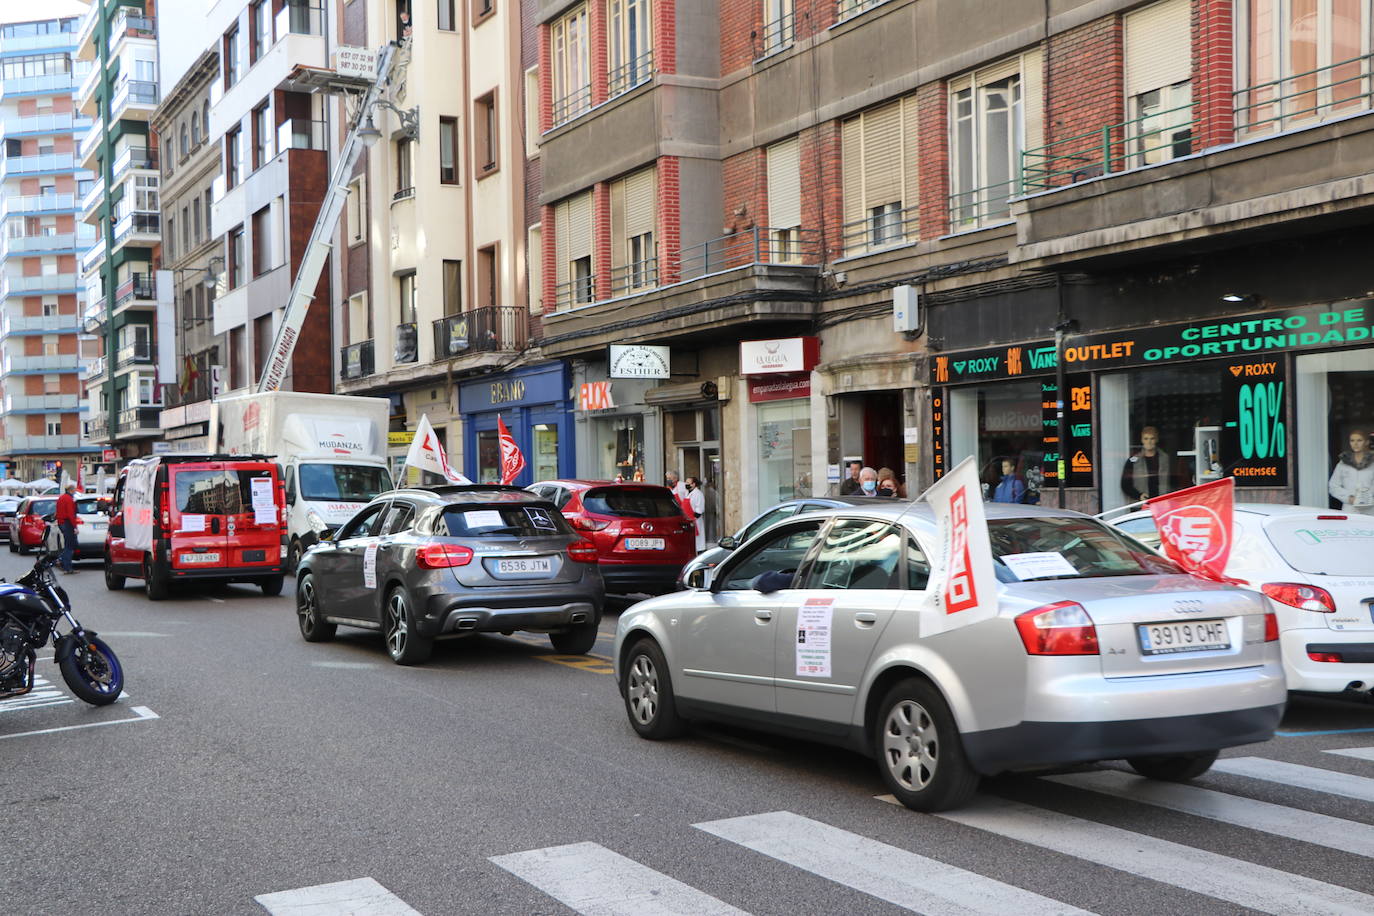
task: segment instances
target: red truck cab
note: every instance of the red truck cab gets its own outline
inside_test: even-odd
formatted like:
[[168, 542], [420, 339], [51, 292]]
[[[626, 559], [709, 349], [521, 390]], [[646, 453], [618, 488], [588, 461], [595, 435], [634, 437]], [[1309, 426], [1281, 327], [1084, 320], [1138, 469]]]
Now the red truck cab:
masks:
[[163, 600], [174, 582], [195, 579], [255, 583], [269, 596], [281, 593], [287, 542], [284, 492], [278, 466], [268, 456], [187, 456], [140, 458], [122, 470], [111, 508], [111, 518], [105, 546], [106, 584], [111, 591], [124, 588], [126, 578], [142, 579], [149, 599]]

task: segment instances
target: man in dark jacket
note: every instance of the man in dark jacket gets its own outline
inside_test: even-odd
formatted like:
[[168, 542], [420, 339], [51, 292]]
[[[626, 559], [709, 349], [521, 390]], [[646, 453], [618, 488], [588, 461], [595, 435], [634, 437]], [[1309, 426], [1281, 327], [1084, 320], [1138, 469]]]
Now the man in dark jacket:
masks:
[[57, 500], [55, 514], [57, 523], [63, 535], [63, 547], [59, 561], [61, 569], [66, 573], [74, 573], [73, 556], [77, 541], [76, 528], [77, 518], [76, 505], [74, 497], [75, 485], [69, 483]]

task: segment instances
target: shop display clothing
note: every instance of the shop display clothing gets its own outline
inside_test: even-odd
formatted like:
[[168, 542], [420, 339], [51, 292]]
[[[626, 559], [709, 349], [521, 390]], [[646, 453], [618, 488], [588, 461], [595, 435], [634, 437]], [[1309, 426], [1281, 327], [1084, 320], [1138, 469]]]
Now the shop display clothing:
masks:
[[1026, 488], [1024, 483], [1016, 474], [1012, 473], [1003, 476], [994, 491], [992, 501], [1003, 503], [1020, 503], [1025, 493]]
[[1156, 449], [1154, 455], [1145, 455], [1143, 449], [1135, 449], [1124, 464], [1120, 483], [1122, 492], [1133, 502], [1149, 497], [1154, 497], [1173, 490], [1171, 470], [1172, 456], [1163, 449]]
[[1341, 454], [1330, 477], [1328, 489], [1331, 496], [1342, 503], [1342, 510], [1374, 516], [1374, 452], [1365, 451], [1358, 460], [1353, 452], [1347, 451]]

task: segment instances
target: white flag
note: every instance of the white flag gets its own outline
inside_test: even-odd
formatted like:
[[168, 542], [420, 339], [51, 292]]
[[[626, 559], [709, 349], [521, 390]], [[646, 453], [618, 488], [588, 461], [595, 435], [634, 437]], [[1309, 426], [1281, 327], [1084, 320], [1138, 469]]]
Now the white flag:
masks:
[[449, 483], [460, 484], [471, 484], [470, 480], [450, 466], [439, 438], [434, 432], [426, 414], [422, 414], [405, 462], [406, 465], [443, 476]]
[[932, 571], [934, 606], [920, 614], [922, 637], [959, 628], [997, 616], [999, 602], [998, 589], [980, 486], [974, 459], [971, 455], [930, 487], [922, 496], [932, 507], [940, 532], [941, 548]]

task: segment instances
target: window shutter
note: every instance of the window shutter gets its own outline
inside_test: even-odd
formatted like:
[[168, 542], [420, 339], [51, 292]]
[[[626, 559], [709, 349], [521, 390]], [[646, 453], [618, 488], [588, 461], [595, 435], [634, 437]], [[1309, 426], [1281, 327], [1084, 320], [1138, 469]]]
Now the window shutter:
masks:
[[1124, 24], [1124, 60], [1126, 96], [1129, 100], [1142, 93], [1191, 79], [1191, 40], [1190, 9], [1188, 0], [1165, 0], [1125, 15]]
[[592, 255], [592, 193], [589, 191], [569, 199], [568, 240], [567, 261], [572, 261]]
[[903, 234], [909, 239], [913, 240], [917, 238], [918, 226], [914, 218], [919, 199], [918, 170], [919, 161], [918, 128], [918, 109], [916, 96], [913, 92], [902, 100], [902, 126], [903, 146], [902, 153], [904, 174], [903, 183], [903, 207], [907, 212], [903, 214]]
[[801, 205], [799, 163], [799, 140], [794, 137], [767, 147], [768, 227], [778, 229], [786, 229], [801, 226]]
[[[1037, 48], [1027, 52], [1022, 56], [1021, 73], [1024, 143], [1022, 149], [1026, 151], [1036, 150], [1044, 146], [1044, 64], [1043, 49]], [[1018, 174], [1022, 166], [1021, 162], [1013, 163], [1013, 168]]]
[[902, 157], [902, 124], [900, 103], [893, 103], [862, 113], [863, 132], [864, 213], [877, 206], [902, 199], [903, 168]]
[[626, 241], [630, 235], [626, 227], [626, 193], [627, 179], [622, 179], [612, 183], [610, 187], [610, 200], [611, 264], [612, 268], [619, 268], [627, 264]]
[[624, 213], [626, 238], [631, 238], [654, 231], [655, 221], [656, 175], [654, 167], [648, 167], [625, 178], [625, 208]]
[[843, 221], [846, 226], [845, 231], [846, 241], [862, 246], [862, 228], [854, 224], [864, 219], [862, 117], [855, 117], [843, 122], [841, 141], [842, 147]]
[[555, 283], [561, 287], [569, 281], [569, 248], [571, 203], [567, 199], [558, 203], [555, 208], [554, 230], [555, 234]]

